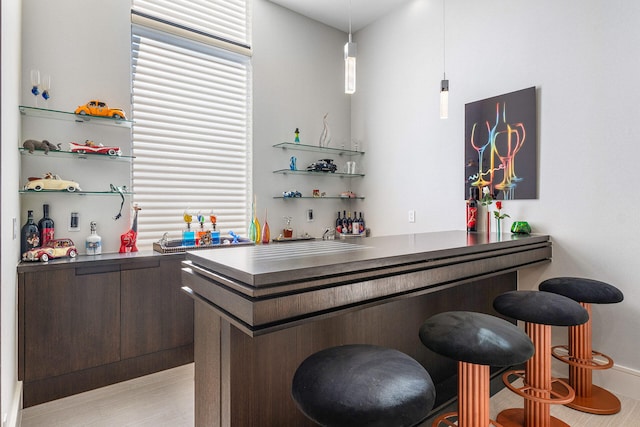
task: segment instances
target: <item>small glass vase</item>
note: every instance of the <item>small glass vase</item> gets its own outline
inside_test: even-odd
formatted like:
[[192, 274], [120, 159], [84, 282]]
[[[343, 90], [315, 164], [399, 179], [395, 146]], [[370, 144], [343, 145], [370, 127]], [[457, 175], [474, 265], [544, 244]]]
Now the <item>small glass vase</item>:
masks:
[[502, 219], [500, 218], [496, 218], [496, 234], [499, 240], [501, 238], [502, 232]]

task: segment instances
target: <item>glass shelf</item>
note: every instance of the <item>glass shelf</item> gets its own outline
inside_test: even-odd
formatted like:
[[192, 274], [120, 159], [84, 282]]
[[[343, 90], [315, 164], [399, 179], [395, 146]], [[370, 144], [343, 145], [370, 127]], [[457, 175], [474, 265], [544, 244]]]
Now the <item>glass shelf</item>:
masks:
[[298, 174], [318, 176], [345, 177], [349, 178], [356, 177], [364, 177], [364, 174], [350, 174], [337, 172], [333, 173], [329, 172], [320, 172], [314, 171], [298, 170], [283, 169], [279, 170], [276, 170], [272, 173], [281, 174]]
[[131, 128], [133, 121], [129, 120], [98, 116], [86, 115], [81, 115], [70, 112], [25, 106], [20, 105], [19, 108], [20, 113], [24, 115], [38, 117], [49, 118], [61, 120], [73, 121], [81, 123], [86, 122], [103, 125], [118, 126], [129, 128]]
[[126, 192], [102, 191], [75, 191], [71, 192], [64, 190], [42, 190], [38, 191], [32, 190], [25, 190], [23, 189], [18, 191], [21, 194], [31, 194], [36, 195], [45, 193], [50, 194], [54, 193], [66, 195], [83, 195], [114, 196], [120, 196], [121, 194], [125, 196], [130, 196], [134, 194], [130, 192]]
[[327, 196], [315, 197], [311, 196], [293, 197], [273, 196], [273, 199], [295, 200], [298, 199], [334, 199], [349, 200], [353, 200], [357, 199], [359, 200], [363, 200], [366, 198], [363, 196], [351, 197], [331, 196]]
[[290, 149], [304, 151], [309, 151], [342, 155], [349, 156], [362, 155], [366, 154], [362, 151], [356, 151], [344, 149], [314, 146], [302, 144], [283, 142], [272, 146], [275, 148]]
[[119, 161], [117, 160], [126, 161], [131, 161], [131, 159], [136, 158], [133, 156], [126, 156], [122, 155], [118, 156], [112, 156], [105, 154], [86, 154], [74, 152], [58, 150], [51, 150], [45, 155], [44, 151], [40, 150], [35, 150], [30, 154], [28, 149], [19, 147], [20, 155], [29, 156], [27, 155], [43, 157], [44, 156], [50, 157], [69, 158], [83, 159], [110, 160]]

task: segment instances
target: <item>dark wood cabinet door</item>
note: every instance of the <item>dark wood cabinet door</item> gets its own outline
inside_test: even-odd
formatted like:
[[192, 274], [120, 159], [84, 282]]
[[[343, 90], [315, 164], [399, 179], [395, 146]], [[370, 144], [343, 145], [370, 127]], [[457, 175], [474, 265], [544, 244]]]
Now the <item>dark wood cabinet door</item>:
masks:
[[124, 265], [121, 272], [122, 294], [122, 358], [124, 359], [191, 344], [193, 343], [193, 300], [181, 291], [181, 265], [182, 257], [170, 257], [160, 260], [153, 260], [156, 266], [139, 264], [127, 269]]
[[30, 273], [24, 273], [24, 353], [25, 381], [33, 381], [114, 362], [120, 360], [120, 272], [116, 271], [85, 274], [78, 269], [70, 268]]

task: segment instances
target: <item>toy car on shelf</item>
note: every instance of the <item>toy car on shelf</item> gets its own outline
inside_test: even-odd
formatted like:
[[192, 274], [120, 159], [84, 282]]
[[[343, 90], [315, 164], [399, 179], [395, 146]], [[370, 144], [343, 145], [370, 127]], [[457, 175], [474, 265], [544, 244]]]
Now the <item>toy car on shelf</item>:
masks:
[[312, 163], [307, 166], [307, 171], [328, 172], [334, 173], [337, 169], [337, 165], [333, 164], [333, 159], [322, 159]]
[[36, 191], [49, 190], [65, 190], [69, 192], [81, 191], [79, 184], [73, 181], [65, 180], [61, 179], [58, 175], [49, 172], [42, 178], [28, 177], [29, 181], [24, 187], [25, 190], [32, 190]]
[[302, 194], [298, 191], [284, 191], [283, 193], [283, 197], [286, 198], [293, 198], [302, 197]]
[[77, 254], [77, 250], [72, 239], [54, 239], [49, 241], [43, 246], [34, 248], [24, 253], [22, 257], [24, 261], [39, 261], [46, 262], [50, 259], [65, 257], [75, 258]]
[[126, 116], [122, 109], [116, 108], [109, 108], [105, 102], [97, 100], [90, 100], [87, 104], [79, 106], [75, 109], [75, 114], [83, 115], [87, 115], [107, 117], [118, 119], [126, 119]]
[[120, 156], [122, 153], [120, 147], [113, 147], [105, 146], [101, 144], [97, 144], [90, 140], [86, 140], [84, 144], [79, 144], [74, 142], [70, 142], [69, 145], [70, 151], [75, 153], [86, 154], [88, 153], [93, 154], [103, 154], [111, 156]]

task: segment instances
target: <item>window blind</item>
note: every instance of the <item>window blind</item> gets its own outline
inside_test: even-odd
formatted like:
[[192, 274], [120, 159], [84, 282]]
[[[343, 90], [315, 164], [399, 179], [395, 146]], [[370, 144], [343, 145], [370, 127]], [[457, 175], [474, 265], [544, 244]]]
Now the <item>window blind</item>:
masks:
[[132, 22], [136, 24], [200, 41], [209, 38], [208, 43], [230, 50], [245, 54], [250, 54], [250, 14], [247, 0], [133, 0]]
[[138, 221], [138, 248], [148, 249], [167, 232], [170, 239], [179, 239], [185, 226], [183, 214], [187, 208], [193, 216], [192, 229], [200, 229], [195, 219], [198, 212], [206, 217], [205, 229], [211, 229], [209, 214], [213, 213], [217, 218], [217, 229], [225, 232], [232, 230], [245, 235], [249, 218], [251, 178], [250, 173], [251, 97], [250, 63], [248, 57], [227, 52], [220, 49], [134, 25], [132, 38], [133, 108], [133, 199], [141, 208]]

